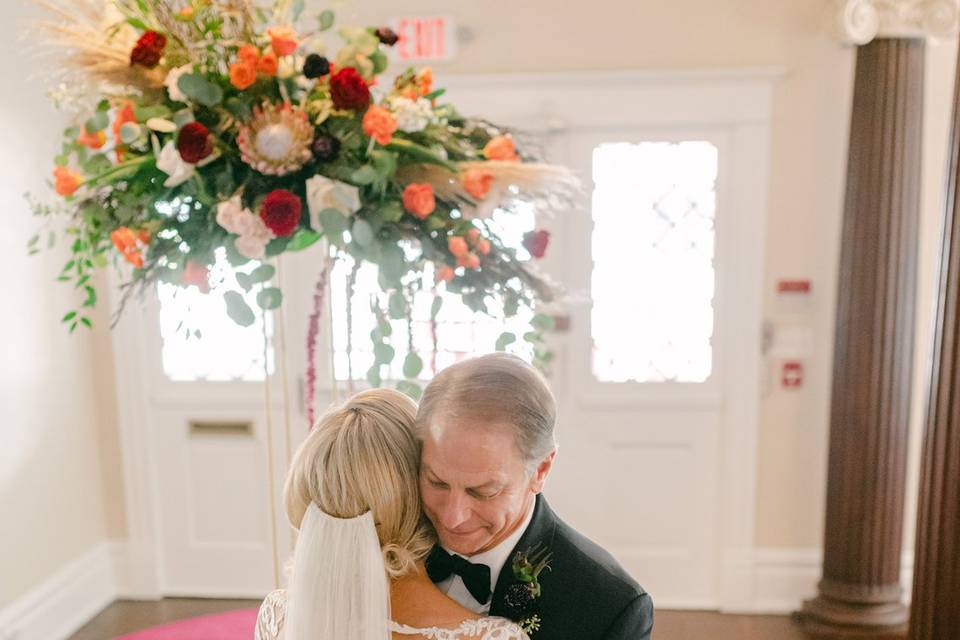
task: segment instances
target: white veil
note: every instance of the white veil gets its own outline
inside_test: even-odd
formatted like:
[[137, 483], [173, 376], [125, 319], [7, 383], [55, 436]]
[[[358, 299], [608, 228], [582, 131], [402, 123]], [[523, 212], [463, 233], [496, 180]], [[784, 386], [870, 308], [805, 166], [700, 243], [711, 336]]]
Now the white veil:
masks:
[[303, 518], [294, 555], [294, 563], [288, 591], [288, 606], [284, 634], [285, 640], [390, 640], [390, 627], [389, 587], [379, 540], [371, 511], [352, 519], [336, 518], [325, 513], [311, 502]]

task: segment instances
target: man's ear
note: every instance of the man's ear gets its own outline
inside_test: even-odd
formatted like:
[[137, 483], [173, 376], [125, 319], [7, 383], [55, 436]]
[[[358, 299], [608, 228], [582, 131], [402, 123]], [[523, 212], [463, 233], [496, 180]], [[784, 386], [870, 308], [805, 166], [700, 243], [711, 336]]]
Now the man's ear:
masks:
[[552, 468], [558, 450], [555, 447], [538, 465], [532, 477], [531, 489], [536, 495], [542, 492], [547, 478]]

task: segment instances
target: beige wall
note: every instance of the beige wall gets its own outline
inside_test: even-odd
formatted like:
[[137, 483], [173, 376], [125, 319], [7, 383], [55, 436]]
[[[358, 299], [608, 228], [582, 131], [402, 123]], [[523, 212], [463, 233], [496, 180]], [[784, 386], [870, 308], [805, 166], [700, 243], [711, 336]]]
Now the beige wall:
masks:
[[[780, 67], [786, 71], [775, 99], [767, 244], [766, 318], [779, 327], [806, 327], [812, 330], [813, 349], [806, 361], [807, 383], [801, 391], [786, 392], [776, 388], [773, 366], [762, 405], [759, 445], [756, 541], [759, 547], [812, 548], [821, 545], [825, 486], [830, 383], [839, 238], [854, 64], [854, 49], [841, 46], [831, 33], [832, 5], [828, 0], [599, 0], [588, 3], [558, 3], [545, 0], [490, 0], [478, 3], [411, 0], [341, 2], [340, 22], [373, 23], [395, 15], [449, 14], [472, 33], [473, 40], [461, 45], [455, 62], [434, 65], [441, 85], [443, 73], [496, 73], [605, 69], [672, 69], [738, 67]], [[955, 45], [947, 42], [930, 48], [928, 70], [920, 300], [918, 304], [918, 366], [925, 362], [928, 321], [938, 219]], [[811, 277], [815, 288], [808, 308], [798, 312], [777, 302], [773, 284], [780, 277]], [[912, 526], [908, 526], [908, 546], [912, 544]], [[918, 392], [924, 372], [918, 368]]]
[[96, 319], [101, 330], [92, 336], [86, 331], [70, 336], [58, 322], [67, 308], [79, 298], [69, 286], [56, 284], [55, 278], [66, 259], [66, 246], [29, 258], [25, 244], [42, 222], [27, 215], [23, 192], [49, 193], [45, 184], [56, 148], [59, 119], [45, 95], [45, 80], [29, 74], [24, 66], [24, 42], [14, 31], [27, 12], [22, 3], [4, 4], [0, 30], [0, 57], [8, 63], [0, 66], [0, 84], [3, 88], [0, 116], [5, 128], [0, 147], [0, 211], [4, 211], [4, 231], [0, 236], [0, 271], [3, 275], [3, 311], [0, 315], [1, 346], [0, 389], [3, 423], [0, 429], [0, 608], [57, 572], [62, 566], [112, 535], [125, 535], [122, 508], [122, 490], [116, 486], [120, 471], [115, 422], [109, 407], [114, 406], [112, 380], [99, 385], [92, 364], [108, 355], [104, 328], [109, 320], [101, 315]]

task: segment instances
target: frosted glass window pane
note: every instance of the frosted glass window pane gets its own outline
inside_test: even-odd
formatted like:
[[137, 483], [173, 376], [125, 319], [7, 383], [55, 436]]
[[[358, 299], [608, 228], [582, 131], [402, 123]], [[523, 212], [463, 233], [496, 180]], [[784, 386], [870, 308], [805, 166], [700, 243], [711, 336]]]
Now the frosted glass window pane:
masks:
[[[184, 288], [168, 283], [158, 283], [163, 371], [173, 381], [264, 381], [264, 359], [263, 314], [255, 304], [255, 291], [245, 294], [236, 282], [234, 268], [227, 262], [224, 250], [218, 250], [216, 263], [211, 271], [211, 293], [203, 294], [194, 287]], [[240, 292], [249, 306], [254, 310], [256, 321], [250, 327], [241, 327], [227, 316], [223, 295], [231, 290]], [[267, 356], [271, 374], [274, 366], [273, 347], [269, 346]], [[269, 313], [266, 320], [268, 340], [273, 332], [273, 322]], [[260, 264], [252, 263], [236, 270], [248, 273]]]
[[703, 382], [711, 376], [713, 360], [715, 215], [718, 149], [707, 141], [680, 142], [612, 143], [599, 145], [593, 152], [592, 308], [593, 374], [600, 382]]
[[[430, 291], [433, 280], [432, 268], [428, 266], [425, 275], [425, 289], [414, 296], [412, 328], [405, 320], [392, 321], [391, 343], [397, 352], [386, 380], [403, 380], [402, 364], [409, 350], [409, 336], [412, 329], [414, 349], [426, 363], [419, 379], [429, 380], [434, 373], [453, 363], [469, 357], [494, 352], [497, 338], [505, 331], [511, 331], [519, 336], [527, 330], [532, 314], [523, 310], [516, 318], [506, 321], [475, 313], [462, 303], [458, 295], [439, 293], [444, 302], [437, 320], [437, 353], [434, 355], [430, 313], [433, 297]], [[379, 288], [377, 267], [364, 263], [357, 273], [352, 299], [352, 314], [350, 330], [353, 354], [349, 364], [347, 356], [347, 282], [354, 263], [350, 257], [337, 261], [331, 276], [331, 301], [333, 312], [334, 369], [337, 380], [364, 379], [374, 359], [370, 334], [376, 325], [376, 318], [370, 307], [371, 297], [383, 295]], [[519, 259], [528, 260], [531, 256], [521, 247], [523, 235], [535, 227], [535, 218], [532, 206], [517, 205], [511, 211], [497, 210], [487, 222], [504, 240], [505, 244], [519, 249], [517, 253]], [[533, 353], [522, 340], [518, 340], [508, 351], [531, 361]]]

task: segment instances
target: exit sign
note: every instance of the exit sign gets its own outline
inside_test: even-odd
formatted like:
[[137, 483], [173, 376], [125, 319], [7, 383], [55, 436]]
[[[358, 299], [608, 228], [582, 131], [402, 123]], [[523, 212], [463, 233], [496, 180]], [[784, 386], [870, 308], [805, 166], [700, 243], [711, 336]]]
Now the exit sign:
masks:
[[405, 17], [393, 19], [392, 25], [400, 40], [392, 49], [393, 56], [400, 61], [409, 62], [429, 62], [450, 60], [454, 57], [456, 45], [455, 34], [455, 25], [452, 18], [444, 16], [434, 16], [430, 17]]

